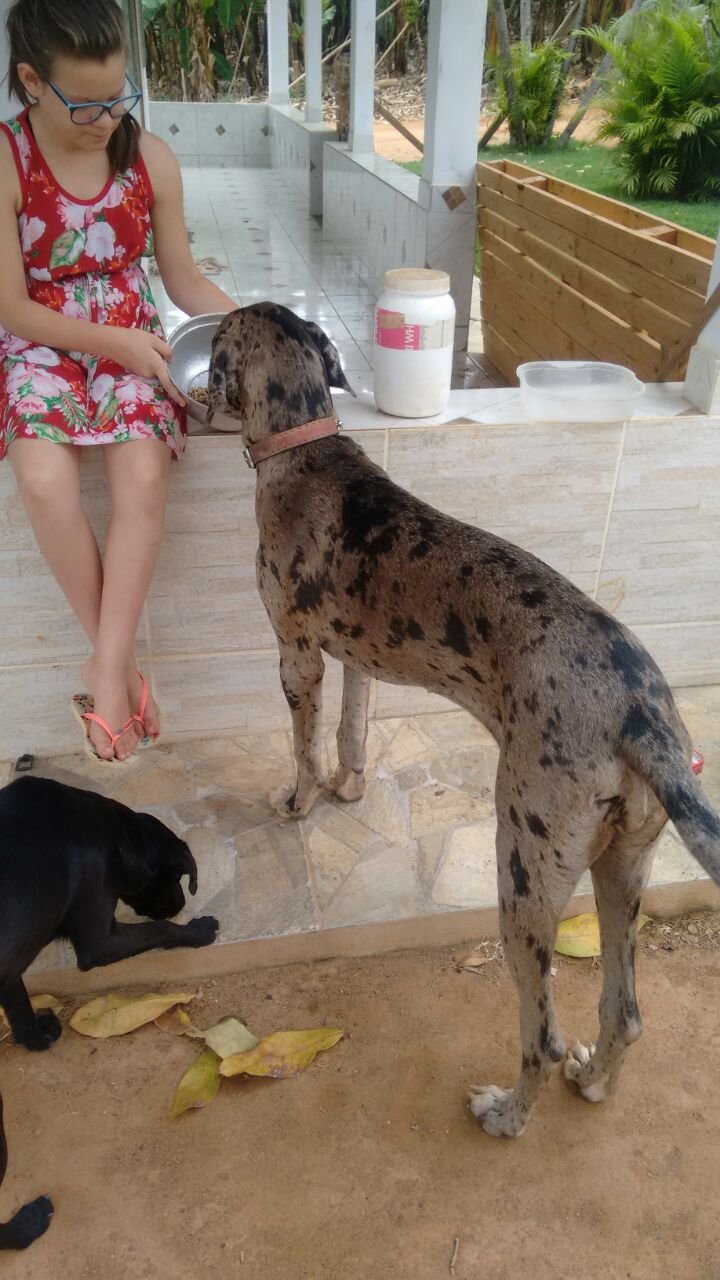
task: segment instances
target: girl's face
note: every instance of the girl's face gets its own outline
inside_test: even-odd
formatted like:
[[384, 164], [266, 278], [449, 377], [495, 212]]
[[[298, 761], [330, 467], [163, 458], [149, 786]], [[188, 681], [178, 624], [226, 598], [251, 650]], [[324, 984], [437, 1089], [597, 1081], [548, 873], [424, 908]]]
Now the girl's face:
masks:
[[[91, 102], [109, 102], [132, 92], [126, 81], [126, 58], [124, 52], [110, 56], [104, 63], [59, 56], [53, 63], [51, 74], [52, 85], [73, 105]], [[70, 148], [94, 151], [106, 149], [111, 136], [119, 126], [120, 120], [112, 119], [106, 111], [92, 124], [78, 124], [73, 121], [69, 109], [47, 81], [40, 79], [34, 69], [27, 64], [19, 64], [18, 71], [23, 84], [37, 105], [34, 109], [39, 111], [58, 137]]]

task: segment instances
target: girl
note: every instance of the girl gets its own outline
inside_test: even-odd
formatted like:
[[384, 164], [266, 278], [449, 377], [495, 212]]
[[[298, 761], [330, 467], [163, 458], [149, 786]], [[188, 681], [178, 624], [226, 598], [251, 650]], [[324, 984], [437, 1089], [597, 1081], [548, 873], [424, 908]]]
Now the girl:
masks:
[[[166, 365], [171, 356], [140, 259], [154, 251], [165, 289], [177, 307], [190, 315], [234, 310], [238, 304], [200, 274], [192, 258], [184, 225], [181, 177], [175, 156], [161, 140], [141, 130], [130, 114], [141, 96], [126, 72], [126, 35], [122, 12], [115, 0], [15, 0], [7, 19], [10, 50], [9, 84], [25, 109], [0, 130], [0, 242], [4, 247], [0, 284], [0, 459], [7, 452], [40, 549], [94, 648], [81, 674], [95, 705], [84, 726], [92, 752], [104, 761], [126, 762], [144, 736], [158, 737], [158, 711], [134, 659], [135, 634], [154, 570], [164, 521], [170, 458], [182, 453], [186, 418]], [[104, 561], [80, 502], [80, 446], [102, 445], [112, 505]]]

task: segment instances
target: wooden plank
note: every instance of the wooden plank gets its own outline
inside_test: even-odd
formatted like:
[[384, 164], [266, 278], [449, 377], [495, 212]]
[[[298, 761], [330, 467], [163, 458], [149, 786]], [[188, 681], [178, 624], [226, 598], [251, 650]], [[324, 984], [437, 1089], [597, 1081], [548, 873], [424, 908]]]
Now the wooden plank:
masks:
[[688, 326], [670, 314], [577, 259], [563, 253], [544, 241], [494, 213], [489, 209], [484, 209], [479, 232], [480, 243], [487, 231], [510, 244], [562, 280], [571, 287], [625, 321], [635, 330], [647, 332], [649, 336], [662, 345], [670, 345], [680, 340]]
[[516, 370], [522, 359], [505, 340], [498, 330], [489, 325], [484, 323], [483, 330], [484, 353], [498, 370], [502, 378], [510, 385], [518, 385]]
[[702, 305], [697, 295], [628, 260], [623, 259], [540, 215], [523, 207], [488, 187], [481, 187], [478, 194], [480, 204], [479, 221], [482, 226], [483, 209], [488, 209], [539, 238], [571, 257], [586, 264], [655, 304], [689, 324], [694, 321]]
[[507, 266], [517, 280], [516, 290], [521, 296], [525, 296], [526, 285], [531, 284], [546, 301], [545, 312], [554, 317], [557, 325], [572, 336], [578, 331], [584, 335], [586, 344], [598, 355], [632, 367], [645, 377], [654, 377], [659, 366], [661, 350], [660, 345], [627, 326], [623, 321], [570, 287], [553, 274], [487, 230], [482, 233], [483, 248], [488, 250]]
[[522, 289], [518, 290], [518, 282], [509, 268], [489, 252], [483, 255], [486, 264], [483, 277], [485, 304], [490, 324], [496, 327], [496, 320], [517, 336], [527, 354], [524, 359], [591, 359], [596, 358], [591, 350], [557, 323], [555, 317], [549, 315], [545, 300], [532, 286], [523, 284]]
[[[557, 282], [548, 287], [537, 270], [533, 269], [532, 277], [520, 274], [517, 270], [486, 250], [484, 255], [493, 258], [493, 288], [500, 291], [500, 299], [511, 289], [520, 300], [520, 308], [526, 312], [531, 306], [535, 329], [528, 331], [529, 341], [537, 348], [544, 347], [543, 358], [592, 359], [606, 360], [623, 365], [631, 364], [645, 378], [654, 379], [660, 358], [658, 347], [654, 359], [648, 355], [630, 360], [619, 339], [614, 341], [608, 333], [598, 334], [582, 321], [582, 310], [566, 288]], [[583, 336], [582, 343], [577, 336], [580, 332]], [[553, 340], [548, 342], [550, 332]]]
[[537, 213], [543, 217], [628, 261], [634, 262], [700, 296], [704, 300], [710, 268], [710, 262], [686, 250], [653, 241], [600, 215], [589, 212], [547, 191], [538, 190], [489, 166], [481, 166], [481, 181], [523, 208]]
[[545, 174], [540, 170], [510, 161], [494, 161], [486, 164], [521, 180], [539, 175], [550, 178], [547, 190], [584, 208], [597, 213], [630, 229], [656, 228], [660, 231], [671, 230], [677, 233], [672, 243], [712, 263], [716, 242], [711, 238], [692, 231], [670, 220], [659, 218], [624, 202], [588, 190], [573, 183]]

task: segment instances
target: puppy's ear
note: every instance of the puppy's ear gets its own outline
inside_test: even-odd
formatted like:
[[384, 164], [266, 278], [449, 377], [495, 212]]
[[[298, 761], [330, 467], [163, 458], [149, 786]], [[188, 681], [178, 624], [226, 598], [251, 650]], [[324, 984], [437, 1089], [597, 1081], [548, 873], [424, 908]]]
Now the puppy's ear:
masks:
[[194, 858], [187, 844], [184, 849], [181, 874], [187, 874], [189, 878], [189, 891], [192, 896], [195, 896], [198, 886], [198, 879], [197, 866]]
[[[228, 346], [233, 342], [224, 322], [213, 339], [211, 362], [208, 381], [208, 409], [206, 421], [210, 426], [215, 412], [223, 412], [240, 420], [244, 415], [246, 400], [246, 393], [242, 373], [237, 361], [228, 362]], [[230, 313], [232, 318], [236, 313]]]
[[343, 371], [338, 351], [322, 329], [313, 322], [304, 321], [305, 329], [315, 344], [324, 363], [330, 387], [340, 388], [347, 391], [356, 399], [356, 393], [348, 381]]

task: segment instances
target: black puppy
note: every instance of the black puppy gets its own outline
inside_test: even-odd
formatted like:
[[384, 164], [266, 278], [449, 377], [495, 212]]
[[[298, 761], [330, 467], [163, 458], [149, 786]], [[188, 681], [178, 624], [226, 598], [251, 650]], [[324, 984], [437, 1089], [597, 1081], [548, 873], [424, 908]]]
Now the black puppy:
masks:
[[[9, 1222], [0, 1224], [0, 1250], [19, 1250], [27, 1247], [47, 1230], [53, 1213], [53, 1203], [44, 1195], [21, 1208]], [[8, 1158], [3, 1119], [3, 1109], [2, 1098], [0, 1094], [0, 1186], [2, 1185], [7, 1167]]]
[[[197, 890], [197, 868], [189, 847], [156, 818], [89, 791], [72, 788], [48, 779], [25, 777], [0, 790], [0, 1000], [16, 1042], [32, 1050], [45, 1050], [60, 1036], [61, 1025], [53, 1012], [34, 1013], [21, 976], [45, 945], [61, 936], [72, 942], [81, 971], [109, 964], [155, 948], [198, 947], [212, 944], [218, 931], [217, 919], [207, 916], [180, 925], [169, 921], [186, 905], [180, 879], [188, 874], [190, 894]], [[118, 898], [155, 923], [121, 924], [114, 919]]]

